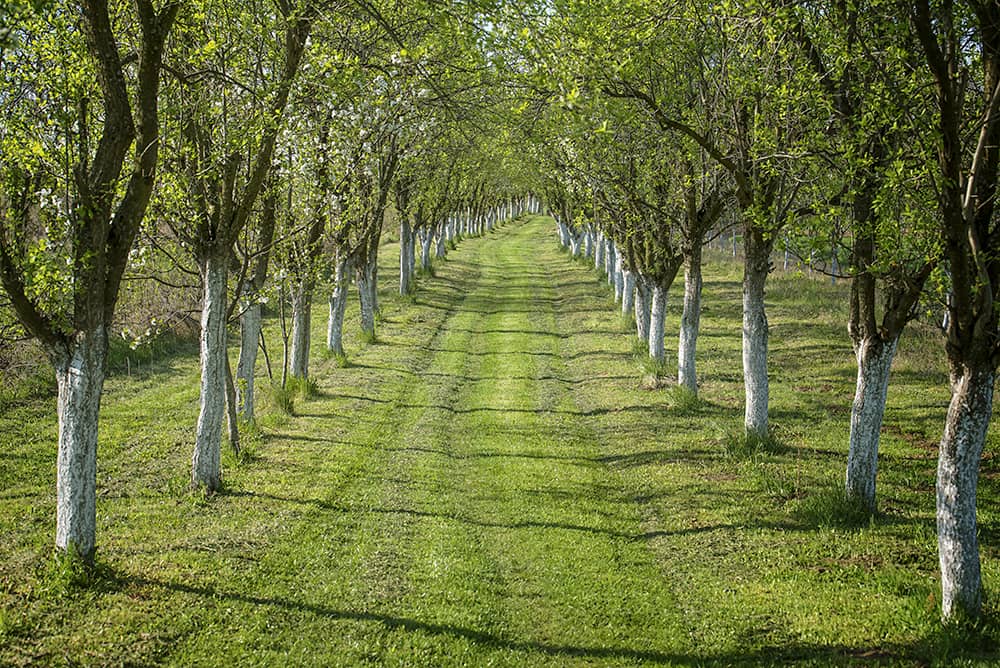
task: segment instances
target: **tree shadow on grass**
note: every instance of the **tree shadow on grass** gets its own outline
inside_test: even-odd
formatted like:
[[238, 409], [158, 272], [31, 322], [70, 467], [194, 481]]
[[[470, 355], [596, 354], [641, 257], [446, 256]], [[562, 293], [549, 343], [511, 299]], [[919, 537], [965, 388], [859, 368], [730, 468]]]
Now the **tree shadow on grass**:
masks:
[[[529, 663], [531, 654], [560, 659], [582, 659], [596, 662], [611, 661], [680, 666], [780, 666], [792, 664], [826, 666], [882, 665], [889, 664], [922, 665], [930, 661], [969, 659], [990, 660], [998, 658], [995, 644], [989, 641], [962, 645], [946, 629], [909, 644], [881, 644], [876, 646], [836, 644], [828, 645], [791, 641], [717, 653], [673, 652], [623, 644], [590, 645], [533, 640], [445, 622], [431, 622], [386, 612], [354, 610], [283, 597], [224, 590], [207, 586], [146, 577], [122, 576], [119, 580], [121, 587], [149, 587], [194, 597], [207, 603], [223, 600], [264, 609], [275, 609], [323, 618], [329, 621], [345, 621], [376, 625], [382, 629], [470, 642], [485, 649], [525, 654], [524, 660]], [[774, 631], [763, 627], [757, 635], [752, 628], [746, 635], [749, 644], [755, 635], [766, 636]]]

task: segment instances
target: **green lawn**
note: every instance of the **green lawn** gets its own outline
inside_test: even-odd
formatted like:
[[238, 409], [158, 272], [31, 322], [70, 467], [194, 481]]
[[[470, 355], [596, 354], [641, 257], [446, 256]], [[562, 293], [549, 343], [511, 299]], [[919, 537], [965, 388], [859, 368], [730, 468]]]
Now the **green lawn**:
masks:
[[[772, 419], [784, 450], [748, 456], [730, 455], [726, 443], [742, 422], [740, 347], [740, 266], [709, 252], [699, 356], [702, 402], [692, 405], [671, 389], [645, 390], [631, 334], [594, 271], [559, 250], [550, 219], [535, 217], [461, 244], [409, 300], [394, 297], [395, 245], [382, 248], [383, 318], [374, 345], [359, 341], [356, 304], [348, 311], [347, 368], [323, 355], [326, 295], [317, 294], [312, 372], [319, 393], [297, 402], [292, 418], [263, 407], [262, 435], [249, 443], [250, 458], [225, 460], [225, 493], [206, 499], [187, 490], [198, 393], [196, 351], [183, 351], [109, 380], [103, 406], [98, 478], [98, 573], [83, 583], [53, 562], [55, 439], [54, 399], [24, 403], [0, 415], [0, 664], [345, 665], [435, 666], [969, 664], [996, 665], [992, 631], [969, 637], [940, 631], [933, 493], [936, 451], [948, 398], [941, 342], [931, 326], [919, 323], [904, 336], [890, 391], [879, 483], [881, 516], [862, 529], [840, 527], [834, 511], [844, 462], [855, 365], [846, 334], [846, 287], [778, 271], [770, 281]], [[997, 594], [1000, 516], [997, 468], [989, 446], [980, 486], [980, 521], [987, 594]], [[668, 349], [674, 350], [682, 285], [671, 291]], [[268, 322], [269, 351], [281, 351], [275, 322]]]

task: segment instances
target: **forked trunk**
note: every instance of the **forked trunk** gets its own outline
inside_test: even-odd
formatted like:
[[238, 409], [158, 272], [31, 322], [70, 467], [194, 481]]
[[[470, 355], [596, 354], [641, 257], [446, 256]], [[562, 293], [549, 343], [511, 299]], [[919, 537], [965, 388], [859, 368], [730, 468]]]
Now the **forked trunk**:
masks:
[[952, 395], [940, 448], [937, 475], [937, 521], [939, 556], [942, 579], [942, 610], [944, 618], [978, 618], [982, 602], [982, 588], [977, 530], [976, 503], [979, 468], [987, 431], [991, 417], [995, 372], [988, 360], [977, 365], [964, 365], [957, 371], [952, 371]]
[[742, 349], [745, 395], [745, 427], [748, 432], [764, 437], [768, 434], [768, 411], [769, 395], [767, 361], [768, 343], [768, 325], [764, 303], [765, 285], [769, 267], [770, 243], [759, 238], [760, 233], [749, 230], [746, 239], [743, 290], [743, 316]]
[[858, 368], [855, 398], [852, 405], [848, 457], [845, 481], [845, 492], [848, 497], [861, 503], [871, 511], [875, 511], [877, 466], [881, 429], [885, 408], [891, 366], [899, 338], [887, 342], [874, 338], [856, 341], [854, 345]]
[[192, 465], [192, 485], [216, 492], [221, 486], [220, 456], [222, 423], [225, 413], [226, 373], [225, 369], [228, 260], [226, 253], [212, 253], [204, 260], [202, 268], [203, 294], [200, 341], [201, 384], [200, 393], [200, 407]]
[[685, 263], [683, 312], [680, 325], [678, 348], [678, 384], [696, 394], [698, 387], [696, 373], [696, 345], [699, 332], [702, 288], [702, 250], [700, 245], [696, 245], [686, 259]]
[[649, 322], [648, 344], [649, 356], [658, 361], [662, 362], [665, 356], [664, 345], [664, 335], [667, 299], [667, 289], [658, 283], [654, 281], [651, 292], [651, 304]]
[[347, 255], [338, 251], [335, 270], [334, 285], [329, 302], [329, 314], [327, 334], [327, 347], [334, 355], [344, 356], [343, 341], [343, 323], [348, 295], [349, 279], [350, 275]]
[[96, 517], [96, 472], [98, 420], [105, 373], [108, 344], [106, 330], [102, 325], [87, 333], [79, 333], [71, 343], [68, 351], [54, 360], [58, 390], [57, 408], [58, 418], [57, 497], [56, 546], [58, 550], [80, 558], [87, 563], [93, 563], [95, 552]]
[[255, 400], [255, 368], [262, 324], [261, 305], [256, 302], [247, 306], [240, 317], [241, 329], [241, 343], [237, 369], [236, 389], [237, 393], [236, 403], [238, 412], [244, 420], [249, 421], [254, 420]]
[[308, 378], [308, 367], [310, 347], [311, 309], [312, 294], [308, 279], [300, 281], [293, 286], [291, 294], [292, 320], [290, 367], [290, 373], [293, 377]]

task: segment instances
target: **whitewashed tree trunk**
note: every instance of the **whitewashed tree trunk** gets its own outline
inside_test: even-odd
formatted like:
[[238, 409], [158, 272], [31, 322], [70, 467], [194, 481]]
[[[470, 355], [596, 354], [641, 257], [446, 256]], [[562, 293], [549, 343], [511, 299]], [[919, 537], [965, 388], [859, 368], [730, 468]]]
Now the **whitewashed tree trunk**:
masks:
[[410, 292], [411, 268], [412, 264], [409, 254], [412, 248], [412, 231], [410, 222], [406, 216], [402, 216], [400, 223], [400, 264], [399, 287], [399, 295], [404, 296]]
[[440, 231], [437, 235], [436, 254], [436, 258], [444, 258], [446, 255], [446, 248], [444, 235]]
[[649, 323], [648, 342], [649, 356], [658, 361], [663, 361], [665, 357], [664, 342], [664, 335], [667, 300], [667, 290], [654, 281], [652, 285]]
[[623, 284], [622, 307], [622, 316], [626, 318], [632, 315], [634, 309], [635, 295], [635, 276], [633, 272], [627, 269], [623, 269]]
[[880, 339], [864, 339], [854, 343], [858, 367], [855, 398], [852, 405], [848, 457], [845, 481], [845, 490], [848, 497], [862, 503], [870, 510], [875, 510], [877, 465], [881, 428], [884, 414], [891, 367], [898, 341], [884, 342]]
[[623, 263], [621, 255], [616, 248], [615, 257], [614, 282], [615, 297], [616, 303], [620, 303], [622, 300], [624, 289]]
[[411, 227], [411, 229], [408, 240], [407, 258], [409, 263], [409, 268], [410, 283], [412, 286], [412, 280], [416, 273], [416, 241], [417, 243], [416, 235]]
[[66, 354], [54, 360], [58, 390], [57, 408], [58, 418], [57, 495], [56, 545], [58, 550], [80, 558], [89, 564], [93, 562], [96, 544], [96, 472], [98, 425], [101, 397], [104, 383], [108, 344], [106, 329], [100, 324], [92, 332], [78, 334]]
[[681, 320], [678, 345], [678, 384], [697, 394], [698, 387], [696, 373], [696, 347], [700, 324], [702, 284], [702, 249], [699, 245], [689, 253], [685, 263], [683, 312]]
[[634, 308], [634, 314], [636, 326], [637, 338], [648, 346], [649, 332], [649, 325], [651, 305], [651, 296], [648, 278], [640, 274], [636, 274], [636, 294]]
[[939, 558], [942, 577], [942, 613], [945, 618], [978, 618], [982, 602], [981, 570], [977, 534], [976, 501], [980, 461], [991, 416], [995, 372], [988, 361], [976, 367], [966, 366], [952, 372], [952, 395], [939, 452], [936, 492]]
[[298, 282], [291, 290], [292, 324], [290, 366], [290, 373], [293, 377], [308, 378], [308, 368], [310, 345], [311, 310], [312, 292], [307, 280]]
[[367, 337], [373, 338], [375, 334], [375, 317], [374, 304], [372, 298], [372, 287], [370, 283], [370, 274], [367, 267], [358, 267], [356, 274], [356, 283], [358, 288], [360, 305], [360, 321], [362, 333]]
[[430, 270], [431, 266], [431, 248], [433, 240], [433, 236], [430, 230], [426, 228], [421, 230], [421, 248], [422, 252], [421, 257], [421, 266], [424, 271]]
[[334, 285], [329, 302], [329, 314], [327, 336], [327, 347], [333, 354], [342, 356], [344, 352], [343, 345], [343, 327], [344, 315], [347, 303], [350, 274], [348, 259], [345, 253], [338, 251], [335, 270]]
[[584, 236], [584, 257], [590, 259], [593, 255], [593, 231], [589, 226], [585, 229]]
[[767, 363], [768, 341], [768, 326], [764, 301], [765, 285], [768, 271], [769, 253], [762, 249], [747, 248], [743, 284], [743, 311], [742, 354], [745, 394], [745, 427], [747, 431], [762, 437], [767, 436], [769, 428], [768, 419], [769, 392]]
[[581, 235], [574, 231], [571, 231], [570, 236], [570, 240], [571, 252], [573, 257], [579, 257], [581, 250]]
[[608, 284], [613, 286], [614, 279], [615, 255], [616, 255], [613, 241], [609, 238], [605, 237], [605, 247], [604, 254], [605, 266], [604, 264], [605, 277]]
[[603, 235], [598, 231], [595, 236], [594, 255], [594, 262], [595, 269], [599, 271], [603, 270], [605, 261], [605, 245]]
[[222, 423], [225, 415], [226, 377], [226, 329], [228, 258], [226, 252], [210, 254], [203, 262], [202, 272], [203, 290], [200, 343], [201, 384], [200, 391], [200, 407], [192, 465], [192, 485], [213, 492], [221, 488], [220, 456]]
[[240, 352], [237, 367], [237, 410], [243, 419], [249, 421], [254, 420], [255, 406], [255, 369], [262, 325], [261, 304], [254, 302], [245, 308], [240, 318], [241, 328], [241, 335]]

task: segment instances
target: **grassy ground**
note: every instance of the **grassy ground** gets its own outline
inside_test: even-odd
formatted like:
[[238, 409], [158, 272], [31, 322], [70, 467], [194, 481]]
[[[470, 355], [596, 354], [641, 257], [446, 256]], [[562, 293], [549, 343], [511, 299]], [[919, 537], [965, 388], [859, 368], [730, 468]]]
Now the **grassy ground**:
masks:
[[[861, 528], [842, 528], [835, 518], [855, 369], [844, 329], [844, 290], [791, 273], [773, 275], [768, 299], [772, 333], [772, 414], [782, 451], [734, 455], [726, 445], [741, 422], [738, 265], [710, 255], [699, 354], [702, 400], [693, 403], [672, 388], [646, 390], [628, 329], [593, 272], [558, 250], [550, 220], [537, 218], [461, 244], [409, 300], [392, 297], [393, 247], [383, 248], [383, 321], [373, 345], [357, 340], [356, 310], [349, 311], [346, 369], [315, 347], [312, 372], [319, 393], [297, 402], [292, 418], [265, 409], [261, 435], [249, 442], [249, 458], [225, 461], [226, 492], [206, 499], [186, 490], [197, 401], [197, 357], [183, 352], [109, 381], [103, 408], [98, 480], [99, 570], [83, 579], [51, 559], [54, 510], [54, 401], [26, 401], [0, 415], [0, 664], [345, 665], [579, 665], [996, 664], [990, 634], [968, 636], [940, 631], [933, 512], [935, 449], [948, 399], [939, 342], [930, 329], [915, 328], [903, 340], [890, 397], [880, 474], [881, 517]], [[982, 470], [980, 513], [987, 594], [995, 592], [999, 490], [991, 446]], [[318, 295], [313, 341], [323, 342], [323, 295]], [[677, 328], [680, 285], [672, 297], [670, 331]], [[281, 350], [271, 322], [268, 348]]]

